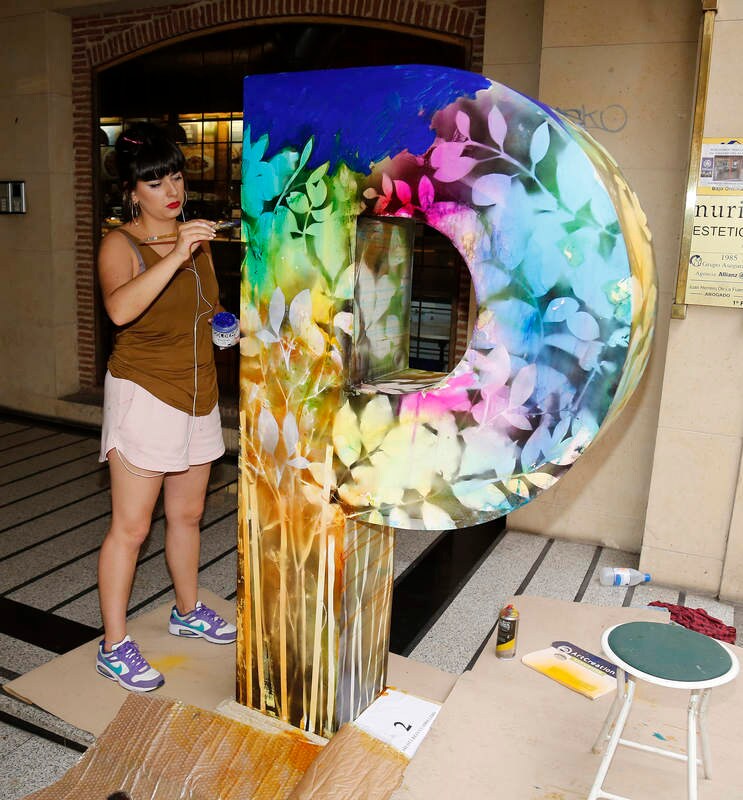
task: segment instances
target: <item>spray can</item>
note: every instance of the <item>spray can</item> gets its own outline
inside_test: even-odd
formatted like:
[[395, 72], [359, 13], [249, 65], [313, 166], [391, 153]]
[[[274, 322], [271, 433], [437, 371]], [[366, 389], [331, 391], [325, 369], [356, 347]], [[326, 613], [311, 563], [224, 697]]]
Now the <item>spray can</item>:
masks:
[[230, 347], [238, 342], [240, 334], [239, 329], [239, 323], [236, 317], [229, 312], [219, 312], [212, 318], [212, 337], [213, 343], [221, 349]]
[[509, 604], [502, 609], [499, 614], [497, 627], [496, 654], [497, 658], [513, 658], [516, 653], [518, 625], [519, 623], [519, 613], [513, 605]]

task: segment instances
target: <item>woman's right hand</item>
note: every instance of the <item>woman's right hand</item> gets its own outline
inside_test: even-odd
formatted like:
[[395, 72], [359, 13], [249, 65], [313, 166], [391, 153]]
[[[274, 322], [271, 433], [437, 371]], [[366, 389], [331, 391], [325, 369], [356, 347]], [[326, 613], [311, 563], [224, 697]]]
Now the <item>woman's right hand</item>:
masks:
[[212, 222], [202, 219], [194, 219], [179, 225], [177, 238], [172, 252], [178, 255], [184, 261], [189, 258], [191, 254], [202, 241], [209, 241], [215, 238], [214, 226]]
[[[190, 260], [191, 252], [202, 242], [213, 239], [215, 235], [213, 224], [206, 220], [198, 219], [180, 224], [172, 250], [164, 254], [159, 248], [160, 261], [141, 272], [134, 250], [124, 235], [114, 231], [104, 237], [99, 251], [98, 268], [100, 284], [104, 305], [113, 323], [118, 326], [128, 324], [148, 308], [179, 269]], [[154, 246], [166, 248], [170, 242], [163, 242]]]

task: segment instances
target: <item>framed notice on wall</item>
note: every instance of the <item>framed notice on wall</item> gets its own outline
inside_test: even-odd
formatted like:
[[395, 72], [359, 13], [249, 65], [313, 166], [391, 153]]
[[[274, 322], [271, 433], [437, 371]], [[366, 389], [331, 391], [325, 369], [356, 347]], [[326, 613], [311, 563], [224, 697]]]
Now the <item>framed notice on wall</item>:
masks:
[[704, 138], [697, 180], [696, 199], [690, 233], [690, 243], [685, 300], [687, 304], [708, 305], [743, 308], [743, 139]]

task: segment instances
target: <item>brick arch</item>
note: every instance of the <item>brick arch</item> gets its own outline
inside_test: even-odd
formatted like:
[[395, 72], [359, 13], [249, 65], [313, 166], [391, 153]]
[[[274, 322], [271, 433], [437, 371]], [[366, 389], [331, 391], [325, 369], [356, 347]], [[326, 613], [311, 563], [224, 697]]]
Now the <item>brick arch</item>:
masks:
[[289, 22], [296, 18], [306, 19], [310, 17], [332, 21], [364, 20], [365, 24], [380, 22], [469, 39], [477, 38], [479, 15], [475, 9], [458, 7], [456, 3], [434, 2], [427, 0], [303, 0], [203, 0], [190, 6], [148, 14], [146, 18], [122, 30], [113, 29], [89, 48], [90, 67], [96, 68], [161, 44], [166, 40], [211, 32], [243, 22], [258, 21]]
[[[470, 45], [471, 69], [481, 69], [482, 63], [486, 0], [198, 0], [190, 4], [74, 18], [72, 22], [73, 79], [72, 84], [73, 118], [73, 148], [75, 183], [77, 187], [75, 233], [79, 381], [82, 389], [95, 387], [97, 382], [96, 347], [96, 290], [94, 277], [96, 244], [95, 208], [96, 204], [93, 160], [96, 150], [93, 90], [95, 73], [107, 66], [180, 39], [253, 23], [270, 23], [314, 20], [350, 24], [385, 24], [400, 30], [462, 39]], [[457, 331], [456, 351], [461, 351], [466, 343], [466, 331]]]

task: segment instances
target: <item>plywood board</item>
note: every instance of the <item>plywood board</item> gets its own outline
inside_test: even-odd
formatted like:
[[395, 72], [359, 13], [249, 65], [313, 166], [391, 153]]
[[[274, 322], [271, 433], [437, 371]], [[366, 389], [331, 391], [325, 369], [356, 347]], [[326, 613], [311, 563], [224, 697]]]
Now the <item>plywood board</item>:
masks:
[[[565, 640], [600, 654], [600, 635], [605, 628], [623, 621], [668, 619], [654, 610], [598, 607], [524, 596], [513, 599], [522, 614], [517, 659], [507, 661], [496, 659], [493, 640], [485, 649], [472, 671], [461, 676], [406, 772], [400, 789], [393, 795], [393, 800], [429, 800], [433, 797], [465, 797], [469, 800], [493, 800], [494, 796], [519, 800], [585, 800], [601, 759], [590, 750], [615, 694], [591, 701], [521, 664], [520, 655], [548, 646], [552, 641]], [[708, 726], [712, 751], [713, 781], [700, 780], [700, 800], [742, 800], [743, 792], [739, 776], [741, 746], [743, 742], [743, 685], [740, 680], [712, 691]], [[613, 793], [631, 797], [673, 800], [686, 796], [684, 763], [620, 747], [604, 787]], [[649, 744], [679, 750], [684, 746], [688, 694], [681, 690], [660, 689], [641, 683], [626, 732], [627, 737]], [[743, 651], [735, 649], [740, 660]]]

